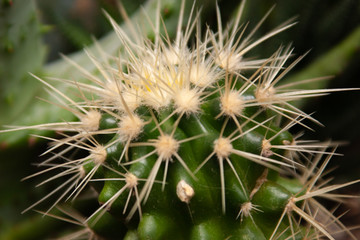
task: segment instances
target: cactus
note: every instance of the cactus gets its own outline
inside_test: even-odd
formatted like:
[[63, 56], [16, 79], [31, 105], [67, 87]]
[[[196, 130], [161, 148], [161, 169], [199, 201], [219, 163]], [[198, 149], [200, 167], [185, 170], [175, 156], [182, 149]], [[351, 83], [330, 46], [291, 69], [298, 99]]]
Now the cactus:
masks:
[[[38, 165], [44, 169], [27, 177], [31, 179], [40, 175], [51, 175], [39, 185], [55, 182], [60, 184], [23, 212], [38, 207], [49, 199], [55, 199], [43, 214], [80, 226], [80, 230], [61, 237], [68, 239], [215, 239], [320, 239], [324, 237], [334, 240], [338, 233], [344, 232], [355, 239], [354, 235], [328, 210], [318, 202], [319, 197], [339, 201], [345, 196], [332, 192], [338, 189], [360, 182], [360, 180], [334, 185], [329, 184], [326, 167], [335, 151], [337, 143], [304, 140], [290, 131], [295, 125], [311, 130], [311, 124], [321, 124], [310, 114], [304, 112], [296, 106], [296, 101], [347, 89], [297, 89], [296, 86], [323, 79], [304, 79], [300, 81], [281, 84], [286, 75], [305, 55], [292, 60], [294, 50], [290, 46], [281, 46], [268, 58], [254, 59], [249, 53], [271, 37], [292, 27], [294, 23], [287, 21], [258, 39], [254, 35], [268, 14], [251, 31], [240, 22], [245, 1], [241, 3], [234, 21], [223, 30], [219, 9], [217, 13], [218, 25], [217, 32], [207, 29], [202, 37], [199, 15], [193, 8], [188, 20], [183, 20], [185, 1], [182, 1], [175, 39], [171, 40], [163, 26], [158, 4], [156, 21], [151, 24], [153, 36], [138, 31], [138, 26], [128, 21], [128, 27], [133, 30], [128, 34], [108, 16], [123, 48], [122, 55], [109, 57], [109, 62], [100, 59], [107, 54], [101, 49], [87, 54], [97, 71], [93, 73], [72, 60], [67, 60], [82, 73], [87, 81], [57, 79], [73, 90], [65, 93], [50, 82], [32, 74], [35, 79], [42, 83], [57, 102], [53, 104], [73, 114], [77, 120], [27, 126], [9, 130], [35, 129], [56, 131], [59, 137], [37, 136], [51, 141], [50, 148], [43, 153], [50, 156]], [[85, 201], [79, 197], [91, 188], [96, 200], [83, 205], [74, 203], [74, 210], [58, 205], [69, 200]], [[57, 209], [59, 216], [50, 212]], [[185, 21], [185, 31], [181, 28]]]

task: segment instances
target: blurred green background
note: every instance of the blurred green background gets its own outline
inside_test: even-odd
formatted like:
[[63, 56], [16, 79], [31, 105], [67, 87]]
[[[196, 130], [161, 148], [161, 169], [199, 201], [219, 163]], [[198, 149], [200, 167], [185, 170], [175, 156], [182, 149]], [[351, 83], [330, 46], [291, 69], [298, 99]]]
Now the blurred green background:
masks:
[[[109, 12], [117, 21], [122, 22], [115, 0], [64, 0], [60, 1], [0, 0], [0, 130], [2, 125], [22, 125], [40, 123], [46, 121], [56, 121], [69, 116], [57, 116], [58, 112], [46, 103], [39, 104], [38, 96], [45, 96], [41, 84], [28, 75], [28, 72], [46, 76], [55, 75], [71, 78], [77, 76], [71, 72], [62, 72], [64, 64], [59, 53], [77, 57], [83, 47], [92, 45], [93, 38], [101, 39], [111, 31], [111, 27], [101, 10]], [[301, 55], [310, 50], [306, 57], [301, 61], [289, 75], [287, 79], [305, 78], [332, 75], [331, 80], [323, 83], [326, 87], [333, 88], [360, 87], [360, 0], [306, 0], [300, 1], [278, 0], [247, 0], [242, 22], [249, 22], [249, 30], [253, 27], [271, 7], [275, 5], [274, 10], [256, 34], [260, 36], [292, 17], [296, 17], [297, 24], [290, 29], [265, 42], [251, 52], [252, 56], [269, 56], [282, 44], [287, 45], [291, 42], [297, 56]], [[39, 218], [37, 213], [31, 212], [20, 214], [21, 211], [46, 194], [52, 187], [34, 188], [41, 180], [36, 178], [21, 183], [21, 178], [36, 172], [36, 167], [31, 165], [42, 160], [39, 156], [46, 147], [46, 143], [33, 137], [27, 138], [27, 131], [20, 133], [0, 134], [0, 239], [40, 239], [54, 235], [53, 230], [65, 227], [59, 223]], [[335, 93], [305, 102], [303, 108], [308, 113], [312, 113], [325, 127], [313, 125], [314, 132], [305, 131], [304, 138], [311, 139], [344, 141], [348, 143], [338, 148], [338, 152], [345, 155], [341, 157], [334, 157], [329, 168], [338, 166], [331, 176], [335, 178], [333, 182], [342, 182], [360, 178], [360, 91]], [[205, 5], [200, 20], [215, 29], [217, 25], [214, 1], [200, 0], [196, 3]], [[343, 218], [345, 223], [352, 225], [360, 224], [360, 202], [356, 198], [339, 209], [340, 213], [350, 206], [352, 210]], [[229, 22], [233, 15], [233, 11], [240, 1], [218, 1], [223, 23]], [[144, 0], [123, 0], [122, 2], [130, 16], [137, 11]], [[359, 186], [354, 186], [342, 191], [351, 194], [360, 194]], [[166, 14], [172, 15], [176, 10], [169, 5]], [[294, 134], [302, 128], [293, 128]], [[13, 232], [24, 233], [18, 236]]]

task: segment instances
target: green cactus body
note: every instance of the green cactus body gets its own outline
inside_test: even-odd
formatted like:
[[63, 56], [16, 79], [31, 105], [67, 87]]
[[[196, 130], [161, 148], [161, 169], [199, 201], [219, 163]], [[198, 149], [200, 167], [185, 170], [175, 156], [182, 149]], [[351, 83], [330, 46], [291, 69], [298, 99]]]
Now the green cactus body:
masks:
[[[279, 82], [302, 57], [287, 65], [292, 52], [290, 47], [281, 47], [268, 59], [248, 60], [245, 56], [253, 48], [274, 35], [289, 28], [294, 24], [280, 26], [261, 38], [253, 39], [252, 32], [246, 36], [239, 24], [243, 3], [233, 24], [224, 32], [220, 26], [217, 33], [207, 30], [205, 38], [195, 37], [195, 46], [189, 48], [189, 35], [200, 32], [198, 17], [190, 17], [185, 32], [181, 31], [182, 20], [180, 16], [176, 38], [172, 42], [161, 34], [160, 17], [154, 24], [154, 36], [152, 40], [143, 37], [141, 33], [134, 39], [124, 33], [114, 21], [110, 20], [124, 48], [124, 58], [114, 60], [114, 66], [92, 59], [101, 75], [93, 75], [80, 68], [92, 83], [66, 82], [77, 90], [81, 100], [73, 100], [38, 77], [61, 101], [60, 105], [77, 115], [78, 121], [43, 125], [45, 129], [68, 131], [73, 133], [63, 133], [64, 139], [51, 139], [54, 143], [48, 152], [54, 152], [63, 159], [61, 164], [52, 156], [43, 164], [50, 167], [45, 171], [64, 170], [54, 178], [70, 174], [69, 180], [48, 195], [60, 194], [58, 201], [68, 198], [76, 199], [89, 184], [96, 190], [99, 207], [87, 215], [81, 222], [92, 235], [112, 239], [191, 239], [195, 240], [220, 239], [311, 239], [323, 236], [334, 239], [326, 224], [318, 221], [316, 215], [320, 206], [314, 197], [325, 196], [329, 192], [356, 182], [326, 187], [316, 184], [323, 181], [321, 175], [334, 152], [327, 152], [324, 144], [302, 144], [289, 131], [292, 126], [299, 125], [309, 128], [302, 120], [307, 119], [317, 122], [314, 118], [292, 105], [293, 101], [338, 90], [286, 90]], [[331, 213], [321, 208], [322, 213], [329, 217]], [[339, 221], [332, 216], [333, 223], [340, 225]], [[322, 154], [327, 157], [322, 163]]]
[[[270, 232], [262, 232], [263, 227], [251, 222], [245, 221], [249, 216], [266, 214], [275, 212], [275, 216], [279, 215], [286, 206], [292, 195], [288, 190], [273, 181], [267, 180], [263, 173], [267, 168], [258, 163], [269, 164], [266, 157], [261, 157], [262, 143], [269, 124], [258, 126], [251, 124], [246, 125], [241, 129], [242, 133], [233, 134], [234, 130], [238, 132], [236, 125], [231, 123], [227, 117], [221, 117], [215, 120], [213, 114], [206, 113], [204, 108], [199, 112], [188, 117], [184, 116], [180, 120], [178, 115], [167, 117], [172, 112], [167, 109], [155, 112], [151, 115], [142, 115], [145, 121], [152, 121], [144, 126], [143, 132], [128, 150], [128, 160], [122, 159], [119, 166], [118, 161], [124, 149], [116, 144], [108, 148], [106, 161], [115, 169], [125, 175], [133, 174], [138, 179], [151, 177], [151, 181], [138, 182], [136, 188], [141, 189], [140, 193], [134, 194], [128, 186], [113, 203], [110, 199], [129, 182], [124, 181], [110, 180], [105, 182], [99, 196], [99, 202], [109, 204], [110, 212], [125, 219], [130, 211], [130, 218], [136, 218], [134, 211], [141, 211], [141, 219], [137, 227], [139, 239], [208, 239], [212, 236], [221, 239], [234, 235], [234, 239], [243, 239], [235, 236], [249, 235], [254, 239], [269, 238]], [[243, 137], [236, 139], [232, 144], [235, 150], [251, 154], [248, 160], [243, 154], [232, 153], [225, 159], [221, 159], [213, 153], [216, 144], [221, 136], [221, 128], [228, 122], [228, 126], [223, 129], [223, 140], [226, 134], [237, 136], [242, 134]], [[155, 148], [141, 145], [159, 140], [163, 136], [171, 136], [180, 145], [172, 150], [173, 143], [164, 141], [165, 149], [170, 149], [172, 159], [161, 159], [161, 150], [155, 149], [159, 151], [141, 160], [141, 158], [152, 152]], [[274, 143], [286, 141], [291, 142], [293, 137], [287, 132], [273, 139]], [[104, 178], [116, 178], [119, 174], [110, 169], [105, 169]], [[240, 210], [244, 212], [241, 220], [235, 220]], [[132, 206], [134, 210], [123, 211], [125, 205]], [[139, 209], [138, 201], [143, 202], [146, 198], [146, 203]], [[258, 186], [257, 179], [263, 179], [264, 183]], [[265, 112], [258, 115], [258, 119], [263, 119]], [[120, 136], [115, 136], [109, 143], [116, 141]], [[247, 226], [242, 231], [237, 229], [243, 225]], [[159, 126], [163, 119], [167, 120]], [[130, 219], [130, 226], [134, 224]], [[244, 121], [241, 117], [237, 120]], [[125, 164], [125, 170], [121, 163]], [[276, 216], [272, 221], [276, 222]]]

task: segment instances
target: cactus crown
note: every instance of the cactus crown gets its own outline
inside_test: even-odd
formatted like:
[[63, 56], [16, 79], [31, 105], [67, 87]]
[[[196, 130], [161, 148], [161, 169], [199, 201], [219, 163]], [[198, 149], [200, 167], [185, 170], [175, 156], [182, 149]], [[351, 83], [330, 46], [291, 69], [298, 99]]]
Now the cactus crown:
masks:
[[[73, 113], [79, 120], [72, 122], [49, 123], [25, 128], [37, 128], [61, 131], [62, 138], [43, 137], [52, 141], [51, 147], [44, 154], [54, 153], [41, 165], [46, 169], [27, 178], [54, 171], [54, 176], [42, 183], [68, 177], [61, 185], [27, 209], [33, 208], [55, 194], [59, 196], [49, 210], [62, 201], [76, 198], [90, 186], [95, 189], [100, 206], [85, 217], [78, 219], [84, 230], [67, 237], [72, 239], [83, 236], [111, 238], [144, 239], [319, 239], [325, 236], [333, 240], [337, 234], [331, 231], [331, 225], [340, 226], [342, 230], [354, 237], [331, 213], [315, 199], [322, 197], [338, 200], [342, 197], [329, 192], [358, 182], [325, 186], [324, 169], [334, 153], [331, 143], [303, 142], [288, 131], [294, 124], [309, 128], [302, 120], [318, 121], [292, 104], [299, 99], [318, 96], [341, 89], [290, 90], [280, 82], [303, 56], [289, 63], [294, 50], [289, 46], [280, 46], [273, 55], [265, 59], [254, 59], [248, 56], [251, 50], [269, 38], [295, 25], [286, 22], [260, 38], [254, 38], [255, 31], [249, 31], [239, 22], [245, 1], [241, 5], [235, 20], [223, 30], [218, 9], [218, 32], [206, 29], [204, 38], [200, 36], [199, 15], [193, 11], [182, 32], [184, 5], [183, 0], [175, 41], [170, 40], [162, 26], [159, 6], [157, 19], [153, 24], [154, 40], [148, 40], [131, 22], [132, 36], [128, 34], [109, 17], [123, 47], [121, 58], [112, 57], [107, 61], [101, 61], [91, 53], [87, 53], [99, 72], [94, 75], [70, 60], [86, 76], [87, 82], [64, 81], [78, 92], [76, 97], [68, 96], [41, 78], [34, 76], [46, 86], [62, 107]], [[71, 212], [58, 207], [63, 214], [74, 216]], [[117, 232], [105, 230], [114, 225]], [[195, 45], [189, 44], [193, 34]], [[255, 28], [259, 28], [267, 14]], [[317, 215], [324, 215], [327, 219], [320, 219]], [[101, 56], [107, 55], [99, 49]]]

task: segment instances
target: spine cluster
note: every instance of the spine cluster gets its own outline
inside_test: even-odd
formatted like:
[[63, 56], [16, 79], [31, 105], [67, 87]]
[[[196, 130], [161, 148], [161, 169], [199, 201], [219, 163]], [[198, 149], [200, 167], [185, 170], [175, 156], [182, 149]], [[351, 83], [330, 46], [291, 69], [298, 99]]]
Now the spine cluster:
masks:
[[[324, 236], [333, 240], [338, 232], [331, 232], [332, 226], [354, 237], [331, 212], [316, 201], [319, 196], [339, 201], [341, 195], [331, 194], [334, 190], [356, 183], [356, 181], [340, 185], [330, 185], [324, 177], [326, 165], [335, 153], [334, 144], [305, 140], [289, 132], [294, 125], [300, 125], [307, 129], [312, 129], [304, 120], [319, 124], [317, 120], [294, 105], [296, 100], [323, 95], [340, 89], [320, 89], [310, 90], [296, 89], [296, 85], [307, 81], [288, 84], [280, 83], [303, 56], [290, 61], [294, 54], [291, 46], [280, 46], [272, 55], [262, 59], [256, 59], [251, 56], [251, 50], [273, 36], [292, 27], [295, 23], [284, 23], [258, 39], [253, 36], [268, 14], [259, 22], [254, 31], [249, 30], [240, 20], [244, 6], [243, 2], [233, 23], [223, 29], [218, 10], [218, 30], [200, 29], [199, 13], [193, 12], [183, 28], [183, 1], [175, 39], [170, 39], [160, 17], [152, 24], [155, 37], [151, 40], [138, 31], [142, 27], [128, 22], [132, 34], [128, 34], [109, 17], [122, 47], [120, 56], [109, 56], [99, 48], [101, 59], [93, 53], [87, 54], [98, 70], [93, 74], [69, 59], [83, 74], [87, 81], [60, 80], [74, 90], [74, 96], [68, 96], [40, 77], [35, 76], [58, 101], [56, 105], [73, 113], [77, 120], [70, 122], [47, 123], [18, 129], [36, 128], [56, 131], [61, 137], [41, 137], [51, 141], [49, 149], [43, 153], [50, 156], [39, 165], [45, 169], [26, 178], [51, 173], [52, 177], [41, 183], [60, 182], [60, 185], [26, 210], [33, 209], [51, 197], [56, 199], [45, 214], [64, 201], [77, 198], [91, 186], [97, 193], [97, 201], [100, 205], [86, 216], [75, 220], [84, 228], [67, 237], [74, 239], [82, 237], [94, 237], [137, 239], [320, 239]], [[73, 219], [75, 213], [62, 207], [56, 207], [64, 214]], [[113, 231], [104, 231], [102, 222], [117, 226]]]

